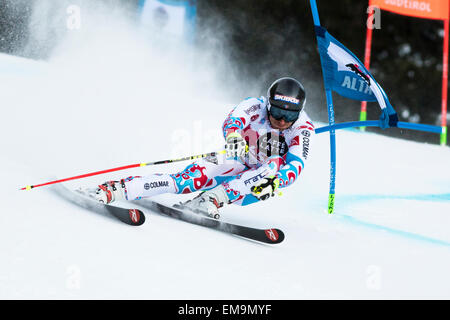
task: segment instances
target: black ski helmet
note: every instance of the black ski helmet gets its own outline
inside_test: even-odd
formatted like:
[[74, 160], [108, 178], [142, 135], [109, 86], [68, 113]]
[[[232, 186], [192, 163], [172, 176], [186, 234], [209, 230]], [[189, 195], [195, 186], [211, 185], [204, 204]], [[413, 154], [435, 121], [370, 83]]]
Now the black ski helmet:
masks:
[[268, 102], [267, 107], [268, 113], [278, 120], [284, 118], [288, 122], [296, 121], [306, 102], [306, 94], [303, 86], [300, 82], [293, 78], [287, 77], [283, 77], [272, 83], [268, 90], [267, 95]]

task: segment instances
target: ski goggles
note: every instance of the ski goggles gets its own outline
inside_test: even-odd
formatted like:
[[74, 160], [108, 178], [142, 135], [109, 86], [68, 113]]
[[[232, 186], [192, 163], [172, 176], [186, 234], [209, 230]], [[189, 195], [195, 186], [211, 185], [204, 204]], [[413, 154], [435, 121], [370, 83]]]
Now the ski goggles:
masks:
[[283, 119], [287, 122], [293, 122], [298, 119], [300, 112], [301, 111], [296, 111], [283, 109], [273, 105], [271, 105], [269, 110], [269, 114], [278, 121], [282, 120]]

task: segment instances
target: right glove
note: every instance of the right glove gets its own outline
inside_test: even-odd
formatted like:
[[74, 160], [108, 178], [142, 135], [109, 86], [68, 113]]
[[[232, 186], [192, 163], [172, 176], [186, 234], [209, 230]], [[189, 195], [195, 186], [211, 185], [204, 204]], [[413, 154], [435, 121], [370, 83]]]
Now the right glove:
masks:
[[229, 134], [228, 134], [226, 138], [226, 142], [225, 146], [226, 154], [227, 158], [239, 158], [245, 155], [248, 151], [248, 147], [245, 140], [242, 137], [238, 132], [233, 132]]
[[260, 200], [266, 200], [275, 195], [275, 191], [278, 189], [279, 185], [279, 180], [277, 176], [268, 176], [270, 177], [265, 177], [256, 185], [251, 187], [251, 194]]
[[123, 179], [120, 181], [108, 181], [98, 186], [94, 196], [98, 201], [102, 203], [107, 204], [114, 202], [114, 201], [127, 200], [125, 195], [126, 191], [124, 180]]

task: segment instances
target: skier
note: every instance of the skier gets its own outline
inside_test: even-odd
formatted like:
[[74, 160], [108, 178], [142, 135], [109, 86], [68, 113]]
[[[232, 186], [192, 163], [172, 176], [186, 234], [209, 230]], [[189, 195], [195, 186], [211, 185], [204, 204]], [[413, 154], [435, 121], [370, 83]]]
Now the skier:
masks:
[[203, 191], [197, 196], [179, 206], [219, 219], [219, 208], [226, 204], [246, 205], [262, 200], [266, 200], [277, 193], [278, 189], [284, 188], [294, 183], [304, 168], [310, 152], [312, 138], [314, 134], [314, 127], [304, 108], [306, 100], [305, 90], [300, 82], [292, 78], [286, 77], [277, 80], [268, 88], [267, 97], [247, 98], [232, 110], [225, 120], [222, 128], [225, 141], [225, 153], [207, 157], [188, 165], [183, 171], [173, 174], [153, 174], [145, 176], [136, 176], [114, 181], [105, 182], [95, 190], [94, 197], [99, 201], [108, 204], [119, 200], [136, 200], [164, 193], [182, 194]]

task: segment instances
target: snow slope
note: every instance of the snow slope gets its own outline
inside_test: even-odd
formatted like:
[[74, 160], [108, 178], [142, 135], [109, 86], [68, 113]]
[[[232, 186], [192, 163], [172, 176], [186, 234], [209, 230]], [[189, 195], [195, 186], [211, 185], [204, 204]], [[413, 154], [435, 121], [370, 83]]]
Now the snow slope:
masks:
[[[285, 190], [283, 196], [247, 207], [230, 206], [223, 209], [223, 220], [258, 227], [279, 227], [286, 233], [286, 241], [276, 246], [264, 245], [146, 212], [147, 220], [143, 227], [135, 228], [75, 206], [55, 196], [47, 186], [29, 191], [18, 191], [22, 186], [138, 162], [146, 162], [216, 150], [222, 147], [220, 125], [235, 102], [215, 98], [218, 86], [204, 69], [200, 77], [166, 57], [155, 57], [145, 48], [112, 54], [115, 48], [96, 49], [87, 45], [69, 58], [55, 59], [49, 64], [0, 55], [0, 76], [2, 113], [0, 131], [1, 202], [0, 229], [0, 299], [339, 299], [450, 298], [450, 152], [449, 148], [412, 142], [349, 130], [337, 132], [336, 214], [326, 214], [329, 178], [329, 149], [328, 134], [317, 135], [309, 161], [298, 183]], [[71, 182], [69, 187], [92, 186], [110, 179], [156, 172], [173, 172], [188, 164], [180, 163], [125, 171]], [[159, 201], [173, 202], [190, 196], [161, 195]]]

